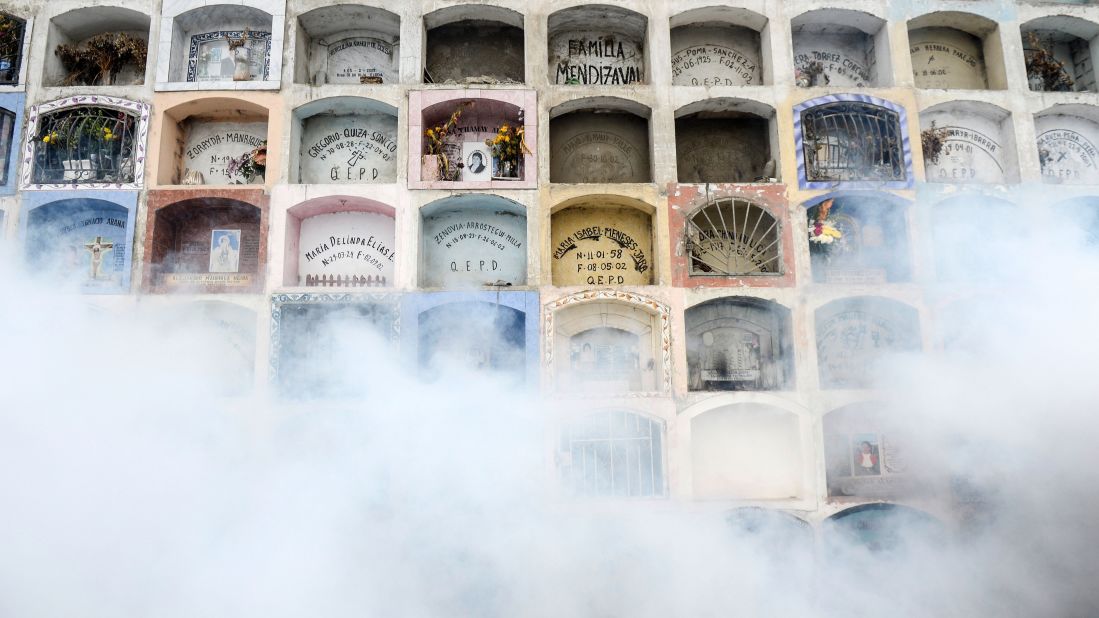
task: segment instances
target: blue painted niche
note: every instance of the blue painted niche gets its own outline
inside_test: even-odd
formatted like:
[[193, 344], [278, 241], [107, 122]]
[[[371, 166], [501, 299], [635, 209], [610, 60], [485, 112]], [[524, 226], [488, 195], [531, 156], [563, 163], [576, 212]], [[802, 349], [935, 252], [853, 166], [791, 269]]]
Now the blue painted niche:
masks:
[[48, 273], [74, 283], [83, 293], [102, 294], [128, 293], [130, 288], [133, 232], [138, 193], [130, 191], [28, 192], [23, 194], [24, 255], [29, 270], [38, 273]]

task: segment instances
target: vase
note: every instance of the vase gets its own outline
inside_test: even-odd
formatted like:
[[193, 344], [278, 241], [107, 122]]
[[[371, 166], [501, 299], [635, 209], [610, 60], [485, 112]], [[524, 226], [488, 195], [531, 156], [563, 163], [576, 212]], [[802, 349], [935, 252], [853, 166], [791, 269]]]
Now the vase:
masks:
[[245, 45], [233, 49], [234, 72], [233, 77], [233, 81], [247, 81], [251, 79], [250, 52], [250, 48]]
[[428, 182], [440, 181], [442, 176], [441, 163], [441, 155], [422, 155], [421, 181]]

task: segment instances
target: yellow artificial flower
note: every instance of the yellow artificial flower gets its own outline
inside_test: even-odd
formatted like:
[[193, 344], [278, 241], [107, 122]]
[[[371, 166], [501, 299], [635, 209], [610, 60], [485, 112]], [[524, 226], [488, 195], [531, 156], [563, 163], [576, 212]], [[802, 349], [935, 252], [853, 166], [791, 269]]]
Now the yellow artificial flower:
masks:
[[836, 228], [832, 226], [828, 225], [823, 225], [821, 231], [822, 235], [830, 236], [837, 239], [842, 237], [842, 232]]
[[46, 136], [42, 138], [42, 142], [48, 144], [50, 141], [50, 136], [46, 135], [48, 136]]

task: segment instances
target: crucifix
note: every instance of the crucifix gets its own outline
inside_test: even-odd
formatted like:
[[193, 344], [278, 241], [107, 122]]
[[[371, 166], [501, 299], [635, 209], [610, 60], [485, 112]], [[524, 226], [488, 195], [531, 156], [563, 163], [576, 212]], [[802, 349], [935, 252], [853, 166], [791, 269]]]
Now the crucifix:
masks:
[[94, 240], [84, 244], [85, 249], [90, 252], [90, 278], [94, 280], [98, 279], [100, 268], [102, 264], [103, 254], [108, 251], [112, 250], [114, 245], [111, 241], [103, 239], [102, 236], [97, 236]]

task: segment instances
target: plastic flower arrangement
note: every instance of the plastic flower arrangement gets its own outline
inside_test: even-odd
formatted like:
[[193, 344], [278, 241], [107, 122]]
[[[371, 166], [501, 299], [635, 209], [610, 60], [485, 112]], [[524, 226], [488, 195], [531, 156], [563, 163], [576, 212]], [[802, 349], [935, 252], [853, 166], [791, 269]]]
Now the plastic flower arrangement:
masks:
[[454, 110], [450, 116], [444, 123], [427, 128], [424, 132], [426, 155], [430, 156], [435, 155], [440, 156], [441, 175], [443, 179], [451, 179], [450, 162], [444, 151], [447, 138], [456, 127], [461, 116], [463, 107], [473, 104], [467, 101]]
[[267, 158], [267, 144], [265, 140], [261, 145], [237, 158], [230, 158], [227, 163], [226, 174], [237, 184], [243, 184], [259, 174], [265, 174]]
[[814, 243], [824, 246], [831, 245], [843, 238], [842, 232], [828, 221], [828, 215], [833, 205], [834, 199], [828, 199], [819, 205], [816, 218], [809, 232], [809, 240]]
[[531, 153], [525, 142], [524, 135], [524, 126], [512, 126], [506, 123], [499, 128], [497, 133], [493, 138], [485, 140], [485, 144], [490, 147], [491, 155], [502, 163], [512, 163], [517, 171], [522, 155]]

